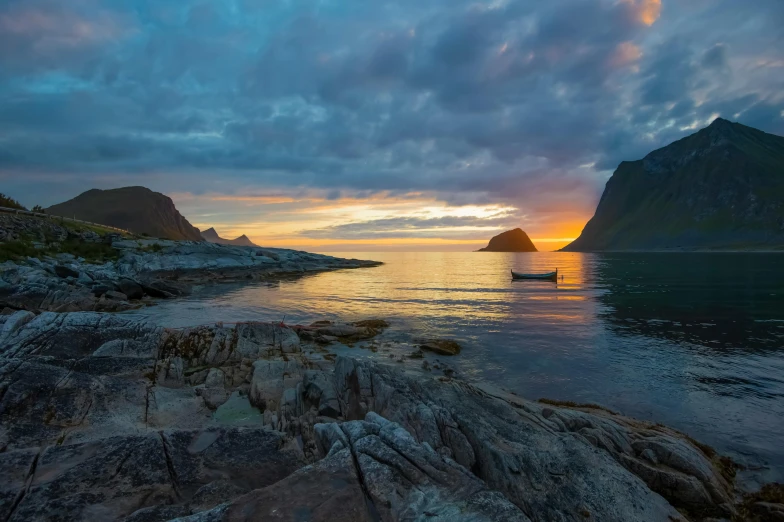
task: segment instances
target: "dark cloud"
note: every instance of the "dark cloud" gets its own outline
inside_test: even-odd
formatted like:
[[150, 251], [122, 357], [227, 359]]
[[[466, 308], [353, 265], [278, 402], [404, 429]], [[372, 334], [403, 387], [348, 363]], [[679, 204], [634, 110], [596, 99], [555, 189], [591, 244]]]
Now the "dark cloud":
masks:
[[728, 66], [728, 54], [727, 47], [723, 44], [716, 44], [705, 52], [702, 57], [702, 65], [707, 68], [720, 69]]
[[[190, 0], [79, 0], [11, 0], [0, 5], [0, 176], [16, 176], [16, 196], [50, 204], [64, 197], [62, 186], [76, 194], [94, 180], [146, 178], [161, 173], [192, 192], [211, 190], [220, 182], [222, 191], [322, 189], [330, 194], [425, 191], [453, 204], [505, 202], [527, 211], [557, 207], [568, 197], [587, 209], [593, 205], [609, 170], [682, 136], [717, 113], [776, 133], [782, 130], [781, 1], [763, 0], [753, 6], [726, 0], [709, 3], [667, 3], [660, 14], [656, 0], [555, 0], [551, 2], [454, 0], [379, 2], [240, 1], [219, 3]], [[61, 184], [25, 183], [19, 173], [47, 175]], [[84, 174], [77, 182], [69, 174]]]

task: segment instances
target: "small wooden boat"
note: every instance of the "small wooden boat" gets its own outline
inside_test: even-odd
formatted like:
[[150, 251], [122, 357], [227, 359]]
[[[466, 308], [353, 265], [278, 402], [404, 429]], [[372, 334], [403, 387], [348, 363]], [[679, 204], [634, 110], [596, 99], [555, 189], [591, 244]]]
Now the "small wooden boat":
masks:
[[558, 278], [558, 270], [556, 267], [556, 271], [547, 273], [537, 274], [527, 274], [511, 271], [512, 277], [515, 280], [547, 280], [557, 282]]

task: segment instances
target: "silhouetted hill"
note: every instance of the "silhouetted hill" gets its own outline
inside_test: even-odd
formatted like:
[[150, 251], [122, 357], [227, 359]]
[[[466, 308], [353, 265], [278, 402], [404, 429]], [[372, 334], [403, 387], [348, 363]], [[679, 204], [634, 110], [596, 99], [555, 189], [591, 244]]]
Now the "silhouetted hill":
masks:
[[92, 189], [66, 202], [50, 207], [45, 211], [49, 214], [75, 218], [124, 229], [137, 234], [146, 234], [153, 237], [181, 240], [203, 241], [199, 230], [191, 225], [177, 210], [173, 202], [169, 197], [146, 188], [137, 186], [106, 190]]
[[480, 252], [537, 252], [536, 248], [527, 235], [522, 229], [516, 228], [496, 236], [491, 239], [487, 247], [477, 250]]
[[763, 250], [784, 248], [784, 138], [722, 119], [717, 119], [708, 127], [647, 155], [643, 160], [621, 163], [607, 184], [594, 216], [586, 225], [579, 238], [562, 250], [568, 251], [602, 251], [678, 249], [724, 249]]
[[244, 234], [238, 238], [232, 239], [226, 239], [219, 236], [213, 227], [200, 233], [202, 238], [208, 242], [220, 244], [240, 246], [251, 246], [255, 247], [259, 245], [256, 245]]

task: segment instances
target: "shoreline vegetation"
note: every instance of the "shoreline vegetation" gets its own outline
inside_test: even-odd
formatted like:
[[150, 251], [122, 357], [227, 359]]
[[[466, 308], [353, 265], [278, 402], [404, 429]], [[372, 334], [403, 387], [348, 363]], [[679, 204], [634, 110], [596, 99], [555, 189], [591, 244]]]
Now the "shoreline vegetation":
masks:
[[[0, 473], [0, 514], [8, 521], [51, 518], [150, 521], [179, 519], [188, 521], [251, 520], [260, 513], [282, 513], [293, 521], [300, 515], [319, 520], [452, 520], [765, 521], [784, 514], [784, 488], [772, 483], [753, 493], [742, 492], [735, 480], [736, 464], [713, 449], [665, 426], [629, 418], [598, 405], [549, 400], [530, 401], [485, 383], [467, 382], [446, 365], [423, 364], [416, 371], [378, 360], [360, 360], [336, 351], [338, 345], [373, 348], [374, 341], [390, 325], [380, 317], [352, 323], [321, 321], [305, 326], [253, 322], [167, 329], [113, 312], [184, 296], [192, 283], [263, 279], [317, 271], [378, 266], [377, 262], [350, 260], [295, 251], [125, 237], [75, 229], [46, 220], [0, 214], [0, 247], [8, 258], [0, 266]], [[423, 350], [444, 357], [460, 354], [460, 346], [448, 340], [429, 339], [412, 343], [410, 359], [424, 358]], [[70, 250], [75, 246], [113, 250], [113, 255], [90, 258]], [[21, 241], [34, 250], [35, 257], [8, 247]]]

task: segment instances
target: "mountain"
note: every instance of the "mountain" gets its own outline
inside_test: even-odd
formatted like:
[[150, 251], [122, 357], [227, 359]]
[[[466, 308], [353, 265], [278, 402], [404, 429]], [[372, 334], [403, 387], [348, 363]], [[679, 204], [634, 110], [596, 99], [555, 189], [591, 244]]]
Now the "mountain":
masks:
[[522, 229], [516, 228], [496, 236], [491, 239], [487, 247], [478, 250], [478, 252], [537, 252], [536, 248], [527, 235]]
[[45, 209], [47, 214], [69, 217], [124, 229], [137, 234], [146, 234], [153, 237], [181, 240], [202, 241], [199, 230], [191, 225], [177, 210], [173, 202], [169, 197], [146, 188], [137, 186], [107, 190], [91, 189], [72, 199]]
[[649, 154], [642, 160], [621, 163], [608, 182], [594, 215], [577, 239], [562, 250], [567, 251], [605, 251], [683, 249], [687, 250], [710, 249], [765, 250], [784, 249], [784, 138], [722, 119], [717, 119], [708, 127]]
[[201, 233], [202, 238], [208, 242], [227, 245], [244, 246], [248, 246], [257, 247], [245, 234], [233, 240], [221, 238], [213, 227], [207, 230], [202, 232]]

